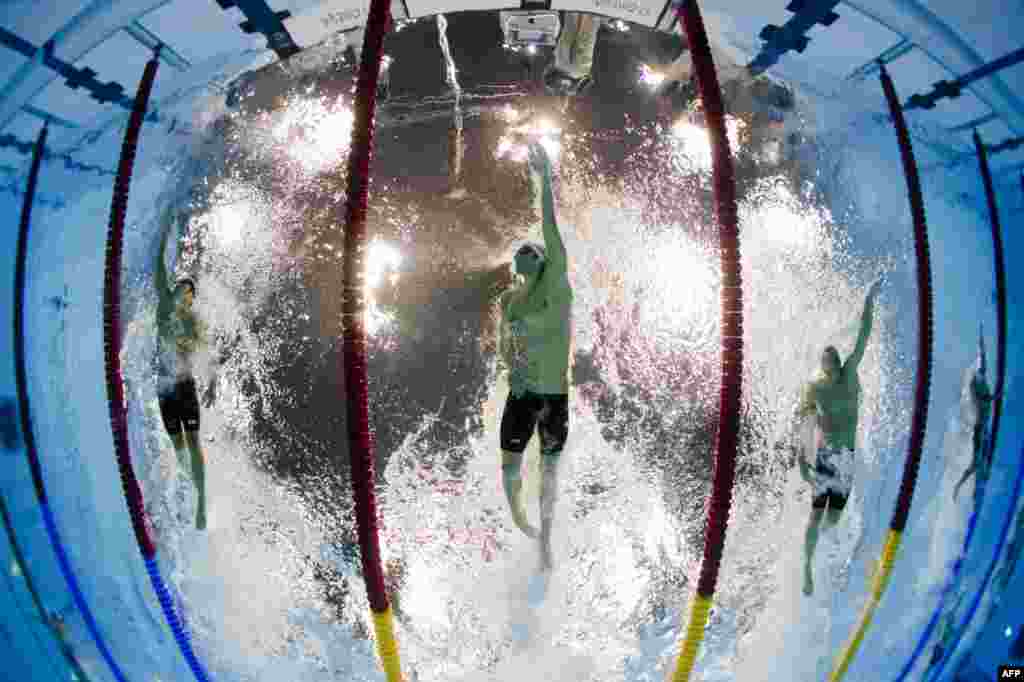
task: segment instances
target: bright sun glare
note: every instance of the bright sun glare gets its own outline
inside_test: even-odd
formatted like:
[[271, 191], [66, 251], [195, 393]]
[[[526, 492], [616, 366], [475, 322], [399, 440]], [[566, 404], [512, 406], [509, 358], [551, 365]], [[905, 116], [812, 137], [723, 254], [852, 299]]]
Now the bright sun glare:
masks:
[[325, 98], [309, 99], [293, 99], [285, 109], [282, 117], [273, 130], [274, 139], [284, 147], [292, 159], [296, 160], [309, 172], [317, 172], [341, 161], [350, 144], [354, 115], [340, 97], [333, 102], [325, 102]]
[[649, 85], [653, 90], [663, 83], [665, 79], [665, 75], [651, 69], [651, 67], [646, 64], [642, 64], [640, 68], [640, 82]]
[[[672, 132], [681, 155], [687, 158], [695, 169], [710, 170], [712, 165], [712, 157], [710, 136], [706, 127], [692, 123], [684, 117], [680, 119], [673, 125]], [[739, 147], [739, 136], [744, 124], [741, 120], [731, 116], [726, 116], [726, 133], [731, 149], [735, 152]]]
[[[528, 141], [537, 140], [543, 146], [552, 162], [556, 162], [560, 156], [561, 146], [559, 139], [561, 128], [547, 118], [536, 118], [517, 126], [513, 126], [508, 129], [508, 133], [500, 138], [496, 152], [496, 158], [500, 159], [506, 157], [515, 162], [526, 162], [528, 155]], [[514, 109], [508, 108], [504, 112], [506, 120], [513, 123], [520, 115]]]
[[662, 245], [651, 245], [650, 257], [644, 260], [649, 274], [645, 279], [657, 283], [657, 290], [650, 292], [657, 304], [649, 308], [657, 311], [658, 326], [673, 329], [682, 325], [691, 324], [706, 315], [708, 310], [714, 310], [715, 287], [718, 280], [718, 272], [710, 258], [694, 243], [687, 239], [673, 238]]
[[402, 262], [401, 253], [394, 247], [384, 242], [375, 240], [369, 245], [366, 267], [366, 287], [367, 305], [365, 321], [367, 333], [373, 335], [394, 321], [394, 316], [382, 310], [377, 303], [374, 290], [380, 286], [385, 279], [393, 287], [399, 279], [398, 269]]
[[252, 221], [255, 213], [255, 206], [251, 200], [246, 197], [246, 187], [229, 181], [218, 184], [210, 195], [213, 200], [211, 209], [203, 218], [212, 234], [225, 246], [234, 246], [240, 243], [245, 237], [246, 226]]

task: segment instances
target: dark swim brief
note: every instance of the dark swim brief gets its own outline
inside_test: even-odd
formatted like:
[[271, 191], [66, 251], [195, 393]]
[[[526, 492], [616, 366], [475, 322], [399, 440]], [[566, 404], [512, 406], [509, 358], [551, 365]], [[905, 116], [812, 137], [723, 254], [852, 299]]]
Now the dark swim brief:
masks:
[[180, 434], [184, 431], [197, 432], [200, 426], [199, 402], [195, 382], [191, 377], [178, 380], [164, 392], [159, 393], [159, 402], [161, 414], [166, 430], [172, 437]]
[[537, 394], [528, 391], [517, 397], [510, 394], [505, 406], [500, 427], [500, 440], [502, 449], [509, 452], [523, 453], [536, 427], [540, 438], [541, 453], [545, 455], [557, 455], [563, 450], [568, 434], [568, 394]]
[[812, 476], [812, 508], [822, 509], [827, 506], [837, 511], [844, 509], [852, 488], [855, 453], [853, 449], [824, 445], [817, 450]]
[[812, 500], [812, 508], [819, 509], [825, 509], [827, 507], [836, 511], [844, 510], [848, 497], [832, 490], [828, 491], [816, 496]]

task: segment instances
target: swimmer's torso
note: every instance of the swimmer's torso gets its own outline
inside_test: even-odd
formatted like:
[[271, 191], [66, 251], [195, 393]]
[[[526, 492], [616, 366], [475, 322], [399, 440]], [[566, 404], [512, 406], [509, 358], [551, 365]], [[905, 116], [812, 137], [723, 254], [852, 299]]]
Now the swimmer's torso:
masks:
[[833, 446], [854, 449], [859, 408], [860, 386], [859, 381], [855, 373], [847, 377], [845, 371], [840, 379], [833, 383], [822, 381], [815, 382], [812, 389], [818, 424], [826, 444]]
[[174, 312], [161, 314], [158, 323], [158, 335], [157, 356], [158, 374], [161, 379], [178, 379], [192, 376], [192, 358], [200, 343], [201, 330], [199, 322], [194, 314], [181, 314]]
[[968, 408], [966, 417], [976, 426], [983, 425], [988, 421], [992, 399], [990, 390], [984, 377], [975, 372], [971, 375], [969, 384], [963, 390], [965, 400], [960, 403]]
[[563, 274], [552, 281], [538, 284], [545, 290], [538, 292], [540, 297], [534, 309], [517, 316], [509, 296], [502, 303], [502, 312], [508, 325], [510, 336], [510, 371], [523, 380], [528, 390], [542, 394], [568, 394], [569, 379], [568, 374], [572, 332], [571, 308], [572, 304], [572, 293], [567, 277]]

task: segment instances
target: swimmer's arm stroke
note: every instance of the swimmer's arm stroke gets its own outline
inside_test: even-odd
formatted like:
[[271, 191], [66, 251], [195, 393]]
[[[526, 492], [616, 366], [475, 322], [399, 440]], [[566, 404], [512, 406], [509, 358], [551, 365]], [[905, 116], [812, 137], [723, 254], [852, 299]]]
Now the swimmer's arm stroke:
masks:
[[511, 366], [511, 330], [509, 321], [505, 310], [507, 303], [508, 291], [499, 298], [498, 305], [499, 323], [498, 330], [498, 348], [499, 370], [503, 367], [508, 370]]
[[[211, 368], [213, 371], [205, 390], [203, 394], [203, 403], [205, 407], [210, 408], [216, 401], [218, 392], [220, 375], [219, 372], [226, 364], [234, 352], [241, 342], [241, 333], [237, 333], [232, 341], [225, 341], [223, 337], [219, 338], [217, 355], [214, 360]], [[200, 328], [200, 338], [205, 338], [206, 333], [204, 328]]]
[[797, 407], [795, 416], [798, 423], [808, 416], [815, 414], [816, 410], [816, 402], [815, 398], [816, 382], [810, 382], [803, 389], [800, 400]]
[[879, 279], [872, 285], [866, 297], [862, 315], [859, 334], [855, 347], [843, 368], [844, 374], [848, 369], [855, 373], [863, 358], [866, 347], [872, 331], [874, 303], [881, 283]]
[[157, 251], [154, 272], [154, 282], [158, 291], [162, 291], [168, 289], [168, 273], [165, 262], [166, 248], [172, 226], [169, 224], [160, 227], [162, 231], [159, 244]]
[[530, 146], [530, 162], [532, 171], [539, 175], [541, 183], [541, 192], [543, 235], [547, 254], [547, 267], [553, 268], [551, 274], [557, 277], [567, 272], [567, 256], [565, 247], [560, 234], [554, 210], [553, 194], [551, 184], [551, 167], [546, 151], [538, 142]]
[[169, 274], [165, 262], [166, 250], [169, 237], [174, 228], [174, 221], [165, 217], [166, 224], [162, 226], [162, 233], [156, 257], [154, 272], [154, 285], [158, 296], [157, 319], [158, 325], [163, 325], [167, 318], [173, 313], [174, 305], [174, 296], [169, 284]]
[[800, 400], [795, 410], [793, 425], [791, 445], [792, 450], [796, 456], [796, 460], [799, 467], [801, 477], [807, 482], [811, 482], [810, 464], [808, 460], [808, 454], [803, 446], [800, 435], [800, 429], [805, 420], [816, 413], [816, 401], [815, 397], [816, 383], [811, 381], [803, 389]]

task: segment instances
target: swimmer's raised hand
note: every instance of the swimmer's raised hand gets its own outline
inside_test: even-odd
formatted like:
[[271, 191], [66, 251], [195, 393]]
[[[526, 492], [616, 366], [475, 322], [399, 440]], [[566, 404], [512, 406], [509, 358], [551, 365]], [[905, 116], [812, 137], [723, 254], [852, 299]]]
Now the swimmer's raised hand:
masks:
[[531, 169], [539, 173], [549, 172], [550, 168], [550, 163], [545, 148], [538, 142], [534, 141], [529, 145], [528, 152], [528, 158]]
[[867, 294], [867, 298], [872, 300], [876, 298], [881, 288], [884, 279], [880, 277], [872, 283]]

